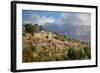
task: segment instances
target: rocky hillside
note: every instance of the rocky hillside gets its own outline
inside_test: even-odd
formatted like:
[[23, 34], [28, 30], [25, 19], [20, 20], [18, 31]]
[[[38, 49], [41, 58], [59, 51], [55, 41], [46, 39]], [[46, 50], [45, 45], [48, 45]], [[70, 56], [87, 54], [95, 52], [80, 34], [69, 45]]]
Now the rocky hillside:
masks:
[[90, 59], [91, 57], [91, 51], [90, 44], [88, 43], [76, 40], [73, 39], [67, 36], [59, 34], [55, 32], [51, 33], [53, 32], [48, 32], [41, 30], [43, 31], [37, 31], [33, 32], [31, 29], [32, 32], [31, 33], [24, 30], [23, 31], [23, 60], [22, 58], [23, 62], [37, 62], [52, 61], [56, 61], [71, 60], [83, 60]]

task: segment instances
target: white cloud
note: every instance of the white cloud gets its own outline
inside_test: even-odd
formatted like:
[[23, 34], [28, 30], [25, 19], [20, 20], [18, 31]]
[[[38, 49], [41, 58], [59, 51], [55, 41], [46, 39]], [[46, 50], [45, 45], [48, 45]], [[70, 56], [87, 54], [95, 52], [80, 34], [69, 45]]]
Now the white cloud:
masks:
[[79, 25], [90, 25], [91, 23], [91, 15], [88, 13], [75, 13], [71, 12], [67, 12], [65, 13], [61, 13], [60, 17], [56, 19], [55, 20], [53, 16], [49, 17], [43, 16], [41, 16], [34, 13], [30, 14], [29, 18], [28, 16], [26, 20], [24, 20], [24, 23], [31, 23], [36, 24], [36, 23], [40, 25], [43, 25], [49, 23], [53, 24], [51, 23], [59, 25], [66, 24]]
[[40, 16], [36, 14], [33, 14], [29, 16], [27, 20], [24, 21], [24, 23], [29, 23], [36, 24], [43, 25], [47, 23], [54, 23], [55, 22], [54, 18], [50, 17], [42, 16]]
[[91, 15], [87, 13], [82, 13], [84, 14], [79, 14], [77, 15], [77, 19], [80, 19], [81, 20], [81, 24], [86, 25], [90, 25], [91, 23], [90, 19], [91, 21]]
[[47, 23], [54, 23], [55, 21], [52, 17], [40, 16], [39, 15], [36, 21], [38, 24], [43, 25]]
[[91, 20], [90, 22], [91, 18], [91, 15], [88, 13], [62, 13], [60, 17], [57, 21], [57, 24], [67, 24], [80, 25], [90, 25], [91, 23], [90, 24]]
[[71, 14], [69, 13], [61, 13], [60, 19], [59, 17], [56, 21], [56, 24], [63, 25], [61, 24], [66, 24], [67, 22], [68, 16]]

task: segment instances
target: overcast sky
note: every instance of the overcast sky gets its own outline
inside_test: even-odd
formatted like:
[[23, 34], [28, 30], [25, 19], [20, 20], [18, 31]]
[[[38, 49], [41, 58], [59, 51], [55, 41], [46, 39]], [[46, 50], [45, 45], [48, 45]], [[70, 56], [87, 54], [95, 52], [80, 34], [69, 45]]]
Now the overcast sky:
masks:
[[25, 23], [30, 23], [35, 24], [44, 25], [48, 23], [61, 25], [64, 24], [68, 24], [69, 23], [75, 25], [90, 25], [91, 23], [90, 24], [91, 20], [91, 14], [89, 13], [83, 13], [69, 12], [61, 12], [47, 11], [42, 11], [28, 10], [23, 10], [22, 13], [22, 22]]

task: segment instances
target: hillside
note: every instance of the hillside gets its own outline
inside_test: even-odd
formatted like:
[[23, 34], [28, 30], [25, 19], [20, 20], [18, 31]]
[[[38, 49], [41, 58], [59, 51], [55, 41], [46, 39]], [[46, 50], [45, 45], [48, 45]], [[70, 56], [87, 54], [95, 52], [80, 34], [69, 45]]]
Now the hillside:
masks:
[[55, 32], [48, 32], [41, 30], [43, 31], [40, 31], [36, 32], [38, 31], [33, 32], [29, 33], [31, 32], [22, 31], [24, 32], [23, 37], [23, 62], [36, 62], [51, 61], [56, 61], [71, 60], [83, 60], [90, 59], [91, 57], [90, 48], [90, 44], [85, 42], [79, 41], [71, 38], [66, 35], [65, 37], [65, 35], [61, 35]]

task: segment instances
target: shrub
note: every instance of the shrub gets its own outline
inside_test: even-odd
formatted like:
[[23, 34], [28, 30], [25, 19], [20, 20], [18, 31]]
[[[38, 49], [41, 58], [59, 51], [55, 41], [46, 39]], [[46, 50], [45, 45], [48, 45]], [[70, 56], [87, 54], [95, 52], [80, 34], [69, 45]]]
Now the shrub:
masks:
[[59, 39], [59, 37], [58, 36], [54, 36], [55, 39]]
[[34, 28], [33, 30], [32, 24], [26, 24], [24, 25], [26, 32], [33, 33], [34, 32]]
[[79, 60], [84, 59], [87, 57], [86, 53], [83, 48], [77, 51], [78, 55], [78, 59], [81, 59]]
[[91, 59], [91, 51], [90, 47], [85, 47], [84, 50], [85, 51], [88, 58], [89, 59]]
[[72, 48], [71, 47], [68, 51], [67, 57], [68, 55], [69, 60], [73, 60], [78, 59], [78, 56], [77, 51], [76, 51]]
[[70, 40], [72, 39], [68, 36], [64, 35], [63, 38], [63, 40]]
[[47, 35], [46, 38], [49, 38]]
[[34, 52], [36, 51], [36, 47], [32, 45], [31, 47], [30, 45], [30, 49], [33, 51], [31, 52]]
[[31, 25], [33, 24], [26, 24], [24, 25], [23, 26], [23, 31], [25, 31], [29, 33], [33, 33], [42, 31], [43, 30], [45, 29], [41, 26], [40, 26], [37, 24]]
[[23, 62], [30, 62], [34, 61], [34, 59], [32, 55], [33, 52], [32, 51], [30, 48], [24, 48], [22, 53], [23, 55], [22, 54], [23, 58]]

